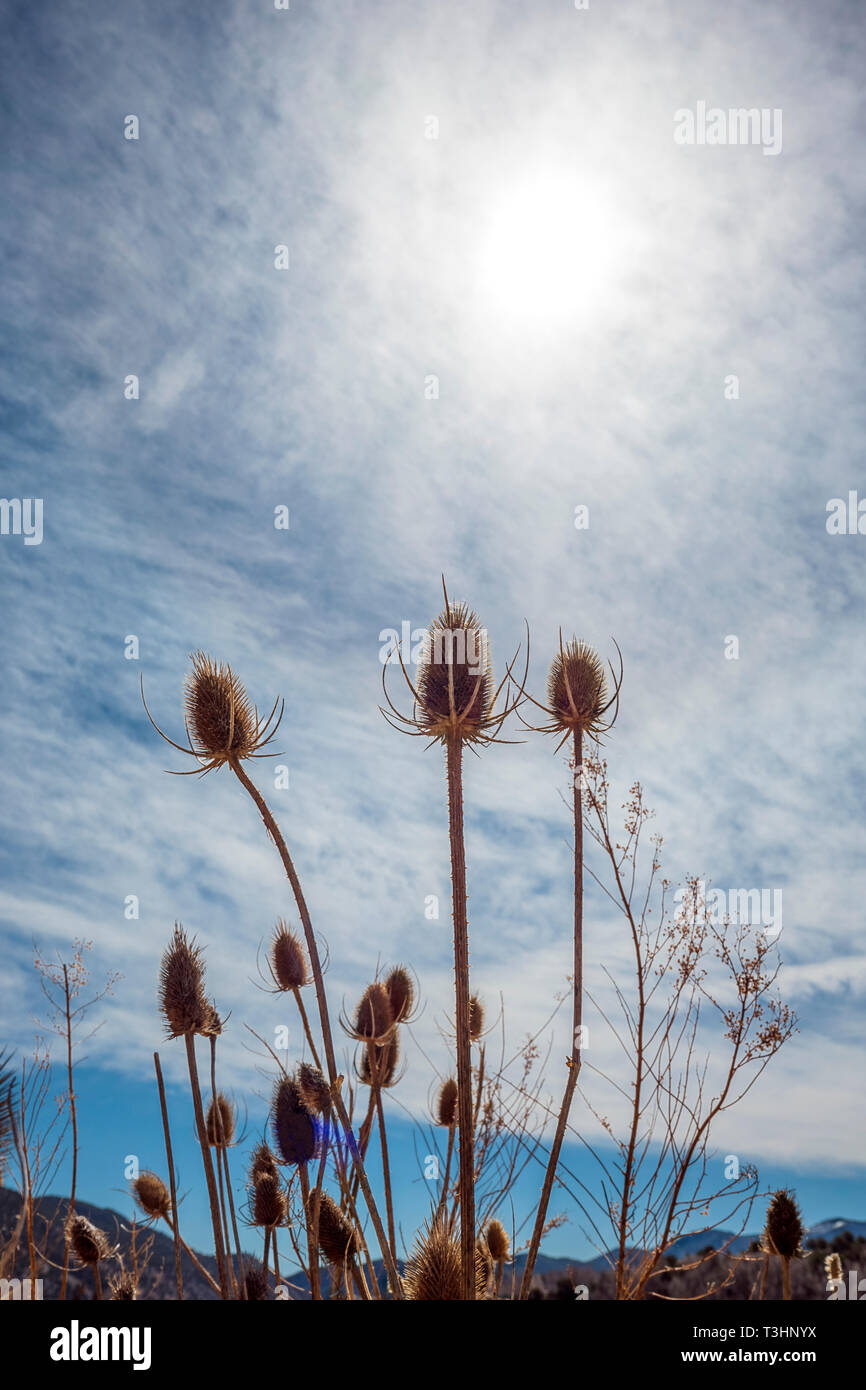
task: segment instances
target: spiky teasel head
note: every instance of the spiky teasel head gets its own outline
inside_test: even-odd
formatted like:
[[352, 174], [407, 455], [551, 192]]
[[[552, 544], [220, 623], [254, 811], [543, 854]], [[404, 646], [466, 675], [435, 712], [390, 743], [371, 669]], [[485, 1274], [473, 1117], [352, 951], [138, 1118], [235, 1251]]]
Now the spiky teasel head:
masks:
[[310, 982], [310, 978], [306, 954], [299, 937], [290, 929], [283, 919], [279, 919], [274, 930], [269, 957], [270, 970], [278, 990], [289, 991], [303, 987]]
[[134, 1277], [130, 1272], [122, 1271], [109, 1284], [109, 1298], [113, 1301], [133, 1301], [137, 1299], [137, 1289]]
[[840, 1281], [842, 1278], [842, 1269], [841, 1258], [837, 1252], [833, 1252], [825, 1258], [824, 1265], [825, 1271], [829, 1281]]
[[254, 1185], [252, 1210], [253, 1224], [257, 1226], [272, 1227], [281, 1223], [286, 1216], [286, 1200], [278, 1178], [268, 1173], [262, 1173]]
[[487, 1291], [494, 1272], [494, 1263], [485, 1239], [480, 1237], [476, 1241], [475, 1256], [476, 1297], [480, 1299], [486, 1297]]
[[469, 1001], [469, 1032], [471, 1041], [477, 1041], [484, 1029], [485, 1015], [483, 1006], [477, 995], [472, 995]]
[[171, 1200], [169, 1190], [163, 1180], [155, 1173], [149, 1170], [143, 1170], [131, 1184], [133, 1197], [143, 1212], [149, 1217], [156, 1219], [170, 1219], [171, 1209]]
[[502, 1223], [497, 1219], [492, 1219], [489, 1223], [485, 1234], [487, 1247], [492, 1258], [497, 1263], [501, 1263], [509, 1258], [510, 1243], [508, 1235]]
[[611, 728], [616, 719], [623, 672], [622, 656], [616, 643], [619, 660], [619, 673], [609, 664], [611, 682], [610, 686], [604, 664], [594, 649], [576, 638], [564, 645], [560, 631], [559, 650], [551, 665], [548, 677], [546, 706], [535, 700], [521, 687], [521, 694], [546, 715], [548, 722], [537, 727], [539, 731], [561, 735], [560, 743], [577, 734], [597, 740]]
[[444, 608], [426, 633], [417, 682], [413, 684], [406, 671], [399, 647], [394, 651], [414, 701], [412, 716], [402, 715], [388, 696], [386, 685], [387, 661], [383, 666], [383, 687], [388, 709], [380, 708], [385, 717], [395, 727], [412, 735], [444, 743], [494, 743], [506, 717], [520, 702], [521, 696], [496, 713], [496, 704], [502, 687], [511, 675], [515, 654], [499, 687], [494, 689], [487, 632], [474, 612], [464, 603], [451, 603], [443, 579]]
[[76, 1256], [82, 1265], [95, 1265], [110, 1255], [110, 1248], [106, 1234], [81, 1214], [75, 1213], [68, 1219], [66, 1229], [69, 1242]]
[[318, 1243], [329, 1264], [338, 1266], [351, 1265], [361, 1252], [360, 1240], [357, 1231], [328, 1193], [323, 1191], [320, 1195]]
[[250, 1181], [253, 1187], [261, 1176], [266, 1175], [278, 1178], [278, 1170], [276, 1160], [268, 1144], [263, 1141], [256, 1148], [253, 1153], [250, 1170]]
[[361, 1083], [368, 1086], [375, 1084], [380, 1088], [389, 1088], [395, 1084], [400, 1057], [399, 1037], [396, 1031], [382, 1045], [365, 1045], [361, 1052], [358, 1074]]
[[206, 1129], [209, 1145], [213, 1147], [221, 1145], [230, 1146], [234, 1141], [236, 1116], [234, 1105], [222, 1092], [218, 1092], [215, 1105], [213, 1098], [209, 1104], [206, 1119]]
[[[415, 1301], [457, 1301], [462, 1299], [462, 1279], [460, 1243], [441, 1222], [434, 1222], [417, 1237], [414, 1251], [407, 1264], [404, 1279], [404, 1292], [407, 1299]], [[485, 1296], [489, 1272], [489, 1258], [481, 1254], [476, 1245], [475, 1262], [476, 1298], [481, 1299]]]
[[159, 979], [159, 1006], [165, 1020], [168, 1038], [173, 1038], [190, 1034], [211, 1034], [214, 1030], [215, 1011], [205, 996], [203, 984], [204, 964], [202, 950], [189, 939], [180, 923], [175, 923], [172, 939], [161, 960]]
[[272, 1106], [272, 1125], [276, 1148], [282, 1162], [296, 1167], [308, 1163], [315, 1153], [317, 1140], [315, 1123], [310, 1112], [304, 1103], [300, 1087], [295, 1079], [286, 1076], [277, 1083]]
[[148, 718], [162, 738], [177, 750], [194, 758], [199, 767], [191, 771], [206, 773], [227, 763], [236, 765], [246, 759], [265, 755], [260, 751], [276, 734], [282, 715], [282, 710], [271, 728], [280, 701], [276, 701], [267, 720], [262, 720], [240, 681], [228, 664], [215, 661], [201, 650], [191, 655], [192, 666], [184, 682], [185, 722], [188, 746], [184, 747], [168, 737], [153, 720], [142, 692], [142, 698]]
[[358, 1041], [382, 1044], [388, 1039], [394, 1029], [394, 1018], [388, 992], [383, 982], [375, 981], [365, 990], [356, 1009], [353, 1021], [345, 1026], [348, 1033]]
[[436, 1104], [436, 1124], [448, 1128], [453, 1128], [457, 1122], [458, 1091], [456, 1079], [452, 1077], [444, 1081], [439, 1091]]
[[406, 967], [399, 965], [391, 970], [385, 979], [385, 987], [387, 991], [394, 1021], [399, 1023], [408, 1021], [415, 1004], [415, 990], [414, 983], [410, 974]]
[[332, 1103], [331, 1092], [327, 1081], [319, 1068], [308, 1062], [302, 1062], [298, 1069], [297, 1078], [303, 1102], [312, 1113], [326, 1116], [330, 1114]]
[[258, 1267], [248, 1267], [245, 1273], [244, 1279], [246, 1299], [250, 1301], [262, 1301], [269, 1300], [269, 1295], [267, 1281], [263, 1271]]
[[794, 1258], [800, 1253], [803, 1234], [803, 1226], [798, 1206], [792, 1192], [783, 1189], [775, 1192], [768, 1207], [764, 1237], [765, 1249], [786, 1259]]

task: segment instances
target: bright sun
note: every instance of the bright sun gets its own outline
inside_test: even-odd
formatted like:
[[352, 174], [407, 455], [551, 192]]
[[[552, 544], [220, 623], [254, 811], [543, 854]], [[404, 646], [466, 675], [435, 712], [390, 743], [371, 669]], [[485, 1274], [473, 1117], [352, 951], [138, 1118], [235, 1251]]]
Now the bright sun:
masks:
[[576, 324], [595, 318], [622, 265], [622, 235], [611, 209], [590, 189], [556, 174], [539, 174], [523, 181], [494, 203], [479, 247], [479, 286], [484, 299], [500, 321], [521, 325], [554, 326], [566, 320]]

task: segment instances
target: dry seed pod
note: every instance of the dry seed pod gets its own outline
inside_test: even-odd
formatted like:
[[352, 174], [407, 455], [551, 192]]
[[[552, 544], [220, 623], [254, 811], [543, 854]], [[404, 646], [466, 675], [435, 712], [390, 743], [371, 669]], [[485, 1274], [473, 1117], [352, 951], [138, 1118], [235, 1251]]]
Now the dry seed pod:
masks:
[[267, 1143], [263, 1141], [254, 1149], [250, 1171], [250, 1182], [254, 1185], [262, 1175], [266, 1175], [278, 1178], [278, 1170], [276, 1160]]
[[108, 1240], [104, 1232], [82, 1215], [75, 1213], [68, 1219], [66, 1229], [71, 1246], [79, 1261], [84, 1265], [94, 1265], [109, 1255], [110, 1251]]
[[397, 966], [386, 976], [385, 985], [389, 998], [392, 1016], [395, 1022], [403, 1022], [410, 1016], [414, 1005], [415, 995], [413, 982], [409, 973], [405, 967]]
[[500, 1220], [494, 1219], [489, 1222], [486, 1233], [486, 1243], [491, 1256], [496, 1263], [500, 1263], [508, 1259], [510, 1246], [508, 1235]]
[[257, 750], [258, 724], [254, 709], [241, 683], [227, 664], [215, 662], [200, 650], [192, 655], [192, 669], [185, 680], [185, 712], [192, 745], [197, 755], [215, 767], [231, 758], [242, 759], [250, 757]]
[[329, 1115], [331, 1107], [331, 1094], [328, 1084], [321, 1071], [311, 1063], [302, 1062], [298, 1070], [298, 1083], [303, 1101], [310, 1111], [317, 1114]]
[[485, 1016], [483, 1007], [477, 995], [473, 995], [470, 999], [469, 1004], [469, 1029], [471, 1041], [476, 1041], [480, 1036], [484, 1029]]
[[457, 1124], [457, 1106], [458, 1094], [456, 1078], [448, 1078], [443, 1084], [439, 1092], [436, 1109], [436, 1123], [444, 1127], [451, 1128]]
[[464, 603], [446, 604], [446, 608], [432, 623], [425, 640], [424, 653], [416, 685], [418, 700], [417, 722], [431, 738], [444, 740], [455, 736], [468, 743], [482, 739], [491, 717], [494, 692], [486, 628], [482, 628], [476, 614]]
[[204, 967], [202, 951], [187, 936], [181, 924], [175, 923], [172, 941], [161, 958], [159, 981], [159, 1006], [166, 1023], [167, 1035], [171, 1038], [197, 1033], [204, 1033], [212, 1029], [214, 1010], [205, 997], [203, 986]]
[[361, 1251], [360, 1241], [356, 1230], [328, 1193], [323, 1191], [320, 1195], [318, 1243], [329, 1264], [340, 1266], [347, 1263], [351, 1264]]
[[120, 1272], [109, 1285], [109, 1296], [112, 1301], [133, 1301], [137, 1299], [137, 1288], [132, 1274], [128, 1272]]
[[773, 1196], [768, 1208], [765, 1232], [765, 1248], [787, 1260], [796, 1256], [800, 1253], [803, 1234], [803, 1227], [798, 1207], [792, 1193], [785, 1190], [778, 1190]]
[[255, 1184], [253, 1206], [253, 1221], [256, 1226], [271, 1227], [279, 1224], [284, 1220], [286, 1212], [286, 1200], [277, 1177], [265, 1173], [260, 1176]]
[[209, 1145], [213, 1147], [221, 1145], [230, 1146], [233, 1140], [235, 1131], [235, 1112], [232, 1104], [223, 1093], [217, 1092], [216, 1105], [212, 1099], [209, 1105], [206, 1118], [206, 1129]]
[[[403, 1290], [407, 1299], [415, 1301], [456, 1301], [462, 1299], [461, 1251], [459, 1242], [437, 1221], [417, 1237], [415, 1249], [407, 1264]], [[488, 1265], [476, 1249], [475, 1268], [476, 1298], [483, 1299], [487, 1287]]]
[[170, 1193], [165, 1183], [157, 1174], [149, 1170], [143, 1170], [138, 1177], [132, 1181], [132, 1192], [136, 1202], [148, 1217], [170, 1219], [171, 1209]]
[[833, 1252], [825, 1258], [824, 1265], [828, 1280], [837, 1281], [842, 1280], [842, 1266], [840, 1257], [837, 1252]]
[[267, 1282], [263, 1271], [256, 1267], [246, 1269], [245, 1278], [245, 1289], [247, 1301], [261, 1301], [268, 1300], [269, 1296]]
[[388, 991], [381, 982], [373, 982], [365, 991], [356, 1011], [354, 1029], [357, 1037], [363, 1040], [381, 1042], [387, 1037], [394, 1023]]
[[271, 972], [279, 989], [283, 991], [289, 991], [303, 987], [309, 983], [309, 975], [306, 954], [299, 938], [281, 918], [276, 925], [270, 953], [270, 964]]
[[316, 1150], [316, 1130], [312, 1116], [305, 1105], [297, 1082], [291, 1078], [284, 1078], [277, 1083], [272, 1110], [272, 1124], [276, 1148], [282, 1162], [292, 1165], [302, 1165], [309, 1162]]
[[552, 663], [548, 679], [548, 701], [555, 727], [563, 732], [579, 731], [591, 735], [600, 729], [604, 714], [609, 704], [605, 668], [597, 653], [584, 643], [573, 640], [562, 649]]

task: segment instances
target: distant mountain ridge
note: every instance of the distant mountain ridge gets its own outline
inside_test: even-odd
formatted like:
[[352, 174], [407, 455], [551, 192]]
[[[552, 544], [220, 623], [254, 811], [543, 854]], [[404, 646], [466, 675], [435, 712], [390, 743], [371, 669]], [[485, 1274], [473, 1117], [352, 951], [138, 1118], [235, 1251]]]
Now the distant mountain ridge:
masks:
[[[142, 1281], [142, 1298], [171, 1299], [176, 1297], [173, 1239], [164, 1223], [155, 1228], [139, 1223], [136, 1231], [139, 1248], [145, 1238], [154, 1240], [150, 1260]], [[63, 1222], [67, 1208], [67, 1198], [46, 1195], [38, 1203], [37, 1243], [52, 1264], [63, 1265]], [[681, 1236], [668, 1251], [681, 1263], [710, 1246], [718, 1249], [729, 1240], [728, 1253], [740, 1254], [761, 1237], [756, 1232], [732, 1238], [733, 1233], [717, 1229]], [[77, 1200], [76, 1209], [108, 1234], [112, 1243], [118, 1245], [125, 1269], [132, 1268], [131, 1219], [115, 1211]], [[545, 1284], [569, 1273], [579, 1278], [581, 1270], [598, 1274], [610, 1268], [612, 1255], [583, 1259], [539, 1253], [534, 1270], [540, 1282]], [[866, 1221], [829, 1218], [807, 1228], [805, 1239], [830, 1241], [846, 1232], [866, 1238]], [[211, 1300], [218, 1297], [185, 1253], [182, 1257], [182, 1274], [185, 1296], [195, 1300]], [[4, 1243], [13, 1229], [21, 1205], [18, 1192], [0, 1186], [0, 1246]], [[94, 1295], [90, 1270], [70, 1270], [70, 1297], [88, 1299]], [[60, 1271], [43, 1262], [38, 1273], [43, 1279], [46, 1299], [59, 1297]], [[307, 1277], [295, 1270], [286, 1276], [296, 1298], [310, 1298]], [[526, 1264], [526, 1254], [520, 1254], [505, 1270], [506, 1287], [511, 1276], [519, 1280]], [[215, 1279], [217, 1272], [214, 1256], [196, 1252], [203, 1265]], [[382, 1261], [373, 1262], [380, 1288], [386, 1285]], [[22, 1256], [26, 1250], [26, 1238], [22, 1235], [16, 1272], [23, 1275]], [[250, 1264], [260, 1264], [254, 1256], [246, 1256]], [[323, 1270], [323, 1286], [327, 1290], [327, 1274]], [[42, 1238], [47, 1227], [47, 1246]]]

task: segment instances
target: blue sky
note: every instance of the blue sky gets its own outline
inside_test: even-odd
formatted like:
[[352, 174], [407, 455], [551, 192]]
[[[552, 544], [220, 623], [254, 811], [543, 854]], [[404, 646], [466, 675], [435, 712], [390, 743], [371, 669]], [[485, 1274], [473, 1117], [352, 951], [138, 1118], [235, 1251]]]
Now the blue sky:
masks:
[[[49, 7], [5, 4], [2, 496], [44, 499], [43, 543], [0, 536], [3, 594], [2, 1035], [26, 1050], [39, 1004], [31, 954], [92, 938], [94, 971], [124, 971], [89, 1053], [89, 1199], [113, 1203], [125, 1153], [160, 1153], [156, 1111], [129, 1098], [150, 1094], [158, 959], [177, 917], [206, 945], [210, 988], [233, 1017], [223, 1050], [224, 1075], [259, 1126], [267, 1087], [244, 1043], [243, 1021], [269, 1033], [283, 1015], [254, 985], [256, 948], [290, 904], [278, 860], [229, 777], [167, 779], [179, 760], [152, 735], [139, 703], [140, 674], [155, 716], [176, 736], [188, 652], [200, 646], [233, 663], [260, 707], [286, 697], [281, 743], [291, 785], [271, 795], [330, 956], [331, 1011], [353, 1002], [380, 963], [411, 962], [425, 1003], [398, 1098], [419, 1115], [449, 1058], [444, 1038], [451, 986], [444, 778], [439, 754], [392, 732], [379, 714], [381, 630], [426, 624], [439, 608], [440, 574], [481, 613], [499, 672], [530, 622], [533, 688], [540, 692], [560, 624], [609, 653], [614, 635], [626, 660], [621, 715], [607, 751], [616, 794], [640, 777], [664, 838], [668, 877], [697, 872], [718, 886], [783, 890], [782, 986], [801, 1027], [752, 1096], [719, 1127], [718, 1143], [807, 1194], [806, 1217], [863, 1216], [863, 834], [863, 536], [827, 534], [827, 502], [865, 485], [862, 466], [862, 16], [843, 4], [553, 3], [404, 4], [218, 3], [203, 8], [95, 2]], [[564, 763], [542, 738], [484, 752], [466, 771], [473, 981], [516, 1043], [543, 1022], [568, 970], [571, 893]], [[673, 113], [698, 104], [782, 110], [783, 147], [676, 145]], [[587, 983], [629, 967], [621, 923], [593, 893], [588, 896]], [[392, 1103], [410, 1226], [414, 1154], [409, 1121]], [[577, 1221], [549, 1238], [552, 1253], [583, 1253]], [[177, 1045], [161, 1049], [172, 1084], [184, 1075]], [[123, 920], [126, 895], [139, 896], [139, 921]], [[428, 894], [444, 905], [438, 923], [423, 916]], [[275, 246], [289, 247], [289, 270], [274, 269]], [[290, 507], [288, 532], [272, 525], [278, 505]], [[127, 115], [139, 117], [139, 140], [123, 139]], [[127, 375], [139, 376], [140, 399], [124, 399]], [[575, 506], [589, 507], [589, 529], [574, 529]], [[739, 660], [724, 659], [727, 636], [739, 637]]]

